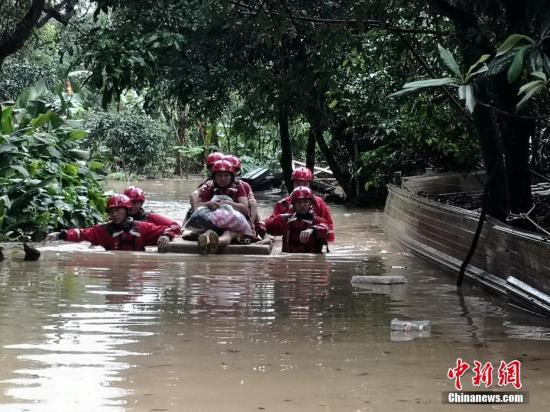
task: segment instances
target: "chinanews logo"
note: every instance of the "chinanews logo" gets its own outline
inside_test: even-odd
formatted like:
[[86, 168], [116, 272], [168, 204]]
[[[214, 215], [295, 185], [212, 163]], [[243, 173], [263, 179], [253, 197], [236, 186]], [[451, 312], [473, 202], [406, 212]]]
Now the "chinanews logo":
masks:
[[[456, 391], [452, 392], [443, 392], [442, 402], [448, 404], [524, 404], [528, 403], [528, 393], [519, 391], [523, 386], [521, 378], [521, 362], [517, 360], [513, 360], [508, 362], [502, 360], [496, 369], [491, 362], [487, 362], [483, 363], [475, 359], [472, 365], [462, 360], [462, 358], [457, 358], [455, 366], [447, 370], [447, 379], [453, 380]], [[471, 384], [476, 387], [506, 389], [504, 388], [515, 389], [515, 391], [463, 391], [462, 380], [471, 376]], [[469, 370], [470, 375], [466, 375]]]

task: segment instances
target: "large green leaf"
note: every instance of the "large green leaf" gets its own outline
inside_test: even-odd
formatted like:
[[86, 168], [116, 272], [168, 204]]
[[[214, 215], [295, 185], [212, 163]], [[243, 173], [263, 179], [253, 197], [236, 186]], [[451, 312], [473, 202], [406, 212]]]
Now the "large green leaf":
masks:
[[526, 54], [530, 46], [525, 46], [518, 49], [510, 66], [507, 73], [507, 78], [509, 83], [512, 83], [519, 79], [521, 75], [523, 70], [524, 60]]
[[17, 165], [14, 165], [10, 166], [10, 169], [14, 170], [20, 174], [25, 177], [29, 177], [29, 172], [22, 166]]
[[65, 164], [63, 168], [63, 171], [67, 174], [71, 176], [77, 176], [78, 174], [78, 168], [76, 165], [72, 164]]
[[512, 34], [499, 46], [497, 50], [496, 57], [497, 57], [506, 53], [515, 47], [521, 40], [525, 40], [534, 45], [534, 40], [527, 36], [519, 34]]
[[476, 105], [476, 101], [475, 99], [473, 85], [470, 84], [465, 86], [465, 98], [466, 106], [467, 110], [471, 113], [473, 113]]
[[13, 132], [12, 116], [13, 110], [13, 105], [2, 110], [0, 124], [0, 131], [4, 134], [9, 134]]
[[11, 207], [11, 202], [8, 196], [9, 195], [4, 195], [0, 197], [0, 215], [3, 215], [7, 213], [7, 212]]
[[516, 106], [516, 110], [518, 111], [522, 109], [525, 105], [535, 94], [539, 93], [544, 90], [545, 90], [545, 86], [542, 84], [540, 84], [530, 89], [518, 103]]
[[45, 124], [50, 121], [51, 116], [53, 111], [49, 110], [47, 112], [40, 115], [32, 120], [31, 121], [32, 126], [36, 128], [42, 127]]
[[454, 74], [460, 78], [462, 78], [462, 74], [459, 67], [454, 58], [450, 52], [450, 51], [443, 47], [442, 45], [438, 44], [439, 53], [441, 58], [445, 64]]
[[525, 93], [536, 87], [537, 87], [540, 85], [544, 86], [545, 84], [546, 83], [542, 80], [537, 80], [524, 84], [524, 85], [520, 87], [518, 94], [518, 95], [524, 93]]

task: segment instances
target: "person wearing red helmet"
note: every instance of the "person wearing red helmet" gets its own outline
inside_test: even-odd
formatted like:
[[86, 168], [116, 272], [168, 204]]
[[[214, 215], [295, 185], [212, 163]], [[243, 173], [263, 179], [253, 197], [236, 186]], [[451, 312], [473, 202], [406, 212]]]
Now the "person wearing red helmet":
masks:
[[288, 198], [292, 205], [292, 209], [288, 212], [283, 214], [272, 214], [265, 222], [265, 226], [268, 234], [276, 236], [283, 235], [283, 242], [282, 251], [292, 253], [322, 253], [322, 248], [328, 238], [329, 232], [329, 227], [327, 222], [323, 218], [316, 215], [314, 211], [315, 196], [312, 190], [306, 186], [297, 186]]
[[214, 163], [222, 159], [226, 156], [220, 152], [214, 152], [209, 154], [206, 158], [205, 163], [209, 174], [208, 178], [197, 186], [197, 189], [192, 192], [190, 196], [190, 207], [186, 214], [185, 218], [184, 223], [188, 220], [191, 215], [197, 208], [200, 201], [199, 198], [199, 191], [201, 187], [211, 181], [211, 169]]
[[181, 228], [179, 224], [172, 220], [162, 215], [151, 212], [147, 212], [142, 208], [145, 200], [145, 193], [141, 188], [134, 186], [130, 186], [122, 193], [130, 198], [132, 205], [130, 212], [130, 217], [137, 221], [145, 221], [154, 224], [158, 226], [169, 227], [177, 234], [181, 233]]
[[[247, 195], [242, 185], [235, 185], [235, 169], [232, 163], [224, 159], [215, 162], [210, 168], [212, 179], [199, 188], [199, 201], [197, 209], [203, 206], [207, 207], [211, 210], [215, 210], [224, 205], [230, 206], [236, 211], [249, 218], [249, 208]], [[219, 237], [216, 231], [210, 230], [198, 236], [199, 253], [216, 253], [218, 246], [228, 245], [233, 239], [238, 237], [239, 233], [233, 232], [225, 229]], [[217, 200], [221, 197], [226, 200]]]
[[206, 165], [208, 170], [210, 171], [211, 168], [215, 162], [220, 160], [224, 159], [225, 155], [223, 153], [219, 152], [213, 152], [208, 155], [206, 159]]
[[[316, 215], [324, 219], [329, 227], [328, 242], [334, 242], [335, 240], [333, 220], [329, 208], [323, 199], [318, 196], [314, 196], [313, 208]], [[294, 188], [301, 186], [311, 187], [310, 186], [314, 179], [313, 174], [309, 168], [303, 167], [297, 167], [292, 173], [291, 177]], [[290, 200], [290, 196], [284, 198], [276, 204], [272, 213], [273, 214], [284, 214], [292, 211], [292, 203]]]
[[108, 250], [144, 251], [146, 246], [153, 246], [158, 245], [159, 252], [164, 251], [169, 242], [178, 234], [170, 228], [159, 226], [146, 222], [135, 221], [129, 217], [129, 213], [132, 206], [131, 199], [127, 196], [120, 193], [109, 198], [107, 205], [107, 210], [110, 220], [106, 223], [96, 225], [92, 227], [80, 229], [69, 229], [51, 233], [46, 236], [45, 241], [62, 240], [73, 242], [87, 241], [94, 245], [98, 245], [103, 247]]

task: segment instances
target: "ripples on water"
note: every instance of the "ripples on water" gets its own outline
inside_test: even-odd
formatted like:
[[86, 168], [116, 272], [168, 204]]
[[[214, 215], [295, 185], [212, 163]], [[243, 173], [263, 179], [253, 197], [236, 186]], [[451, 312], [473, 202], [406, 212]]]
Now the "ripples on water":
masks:
[[[183, 410], [181, 401], [213, 411], [220, 407], [201, 392], [208, 388], [226, 396], [229, 410], [232, 399], [253, 376], [268, 374], [266, 384], [281, 388], [281, 399], [267, 402], [273, 406], [289, 410], [293, 394], [312, 410], [332, 406], [336, 410], [356, 408], [364, 401], [363, 386], [370, 367], [395, 350], [397, 364], [410, 364], [409, 351], [400, 352], [394, 345], [406, 345], [431, 366], [438, 361], [439, 382], [445, 382], [445, 372], [451, 357], [461, 355], [449, 349], [470, 351], [493, 345], [501, 349], [517, 339], [537, 345], [550, 339], [548, 323], [506, 305], [476, 289], [466, 289], [463, 295], [457, 295], [452, 277], [392, 246], [383, 235], [380, 212], [361, 212], [334, 207], [337, 241], [328, 256], [295, 255], [202, 257], [196, 256], [97, 252], [79, 244], [45, 248], [40, 262], [25, 262], [16, 258], [0, 263], [0, 410]], [[405, 342], [391, 342], [389, 323], [394, 318], [432, 320], [432, 333], [428, 338]], [[354, 289], [349, 282], [353, 275], [380, 274], [404, 274], [409, 284]], [[176, 189], [162, 195], [146, 187], [151, 194], [150, 207], [180, 220], [185, 216]], [[261, 214], [268, 214], [274, 202], [260, 202]], [[321, 388], [317, 397], [313, 395], [307, 376]], [[299, 380], [287, 387], [288, 375]], [[194, 384], [196, 377], [202, 377], [204, 387]], [[306, 395], [294, 393], [296, 384]], [[336, 378], [336, 374], [346, 371], [351, 374]], [[186, 382], [187, 393], [177, 382]], [[330, 390], [321, 390], [330, 381]], [[425, 366], [428, 375], [435, 371]], [[257, 402], [252, 393], [249, 402]]]

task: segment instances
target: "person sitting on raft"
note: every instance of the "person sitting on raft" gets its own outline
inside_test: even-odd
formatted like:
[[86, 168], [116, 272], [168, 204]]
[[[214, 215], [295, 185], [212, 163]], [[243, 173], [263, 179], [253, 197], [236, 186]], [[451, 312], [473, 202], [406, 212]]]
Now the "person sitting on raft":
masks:
[[258, 224], [260, 220], [257, 209], [257, 202], [250, 184], [240, 179], [239, 179], [241, 171], [241, 163], [240, 159], [236, 156], [232, 155], [225, 155], [223, 158], [233, 164], [235, 171], [235, 183], [238, 185], [242, 185], [247, 195], [249, 205], [250, 213], [250, 221], [254, 224], [254, 228], [256, 231], [256, 233], [261, 232], [262, 226]]
[[185, 218], [184, 223], [188, 221], [193, 212], [197, 209], [200, 202], [199, 197], [199, 191], [202, 186], [207, 183], [211, 181], [211, 168], [215, 162], [223, 159], [225, 155], [220, 152], [213, 152], [208, 155], [205, 162], [207, 169], [209, 175], [207, 179], [199, 184], [195, 190], [191, 193], [190, 198], [190, 207], [186, 214]]
[[[249, 216], [248, 198], [242, 185], [235, 185], [235, 171], [233, 165], [226, 160], [218, 160], [212, 165], [211, 170], [212, 180], [206, 182], [199, 190], [199, 201], [197, 209], [195, 213], [199, 213], [199, 208], [204, 206], [213, 211], [218, 209], [223, 206], [229, 206], [243, 216], [234, 216], [240, 218], [243, 223], [241, 232], [219, 227], [214, 230], [209, 230], [199, 235], [198, 239], [199, 253], [203, 254], [210, 253], [216, 253], [219, 246], [224, 246], [230, 244], [232, 240], [247, 232], [252, 233], [249, 223], [245, 221]], [[193, 217], [192, 215], [188, 223], [192, 223]], [[222, 232], [220, 237], [217, 232]]]
[[[335, 240], [333, 220], [329, 208], [323, 199], [318, 196], [314, 196], [313, 208], [316, 216], [324, 219], [328, 225], [329, 229], [328, 242], [334, 242]], [[299, 167], [294, 169], [291, 176], [294, 188], [301, 186], [310, 187], [314, 177], [310, 169], [306, 167]], [[284, 198], [276, 204], [272, 213], [273, 215], [291, 213], [292, 211], [292, 203], [289, 196]]]
[[283, 240], [282, 251], [292, 253], [322, 253], [322, 248], [328, 239], [329, 231], [328, 223], [323, 218], [316, 215], [314, 206], [315, 202], [315, 196], [312, 190], [306, 186], [299, 186], [294, 189], [289, 197], [292, 207], [288, 213], [278, 214], [273, 214], [264, 222], [268, 234], [276, 236], [283, 235]]
[[76, 242], [86, 241], [94, 245], [102, 246], [107, 250], [144, 251], [146, 246], [153, 246], [158, 245], [159, 252], [165, 251], [168, 244], [177, 234], [172, 228], [160, 226], [147, 222], [133, 220], [129, 215], [132, 205], [131, 201], [126, 195], [118, 194], [110, 197], [107, 203], [107, 210], [110, 220], [106, 223], [83, 229], [69, 229], [51, 233], [46, 236], [45, 242], [57, 240]]
[[158, 226], [167, 227], [171, 228], [174, 233], [180, 234], [181, 228], [179, 224], [172, 220], [162, 215], [151, 212], [147, 212], [142, 208], [145, 201], [145, 193], [141, 188], [134, 186], [130, 186], [122, 193], [129, 197], [132, 203], [132, 207], [130, 213], [130, 217], [135, 221], [143, 221], [151, 223]]

